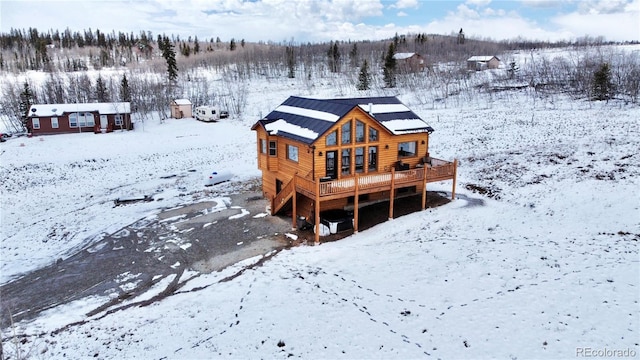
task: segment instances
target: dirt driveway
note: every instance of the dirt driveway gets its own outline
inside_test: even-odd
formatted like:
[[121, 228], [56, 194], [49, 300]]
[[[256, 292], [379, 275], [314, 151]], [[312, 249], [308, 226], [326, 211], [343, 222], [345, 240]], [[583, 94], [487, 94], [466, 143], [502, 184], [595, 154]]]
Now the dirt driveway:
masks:
[[[2, 313], [0, 319], [1, 328], [7, 329], [13, 322], [35, 318], [43, 311], [70, 302], [92, 296], [106, 298], [105, 303], [92, 311], [88, 315], [118, 310], [124, 307], [123, 302], [128, 299], [128, 306], [132, 306], [152, 303], [172, 294], [181, 286], [179, 282], [184, 271], [188, 269], [201, 273], [217, 271], [243, 260], [262, 255], [264, 261], [283, 249], [305, 242], [313, 243], [314, 235], [312, 230], [293, 231], [290, 217], [269, 216], [266, 211], [267, 201], [260, 192], [252, 191], [230, 196], [218, 201], [205, 201], [161, 212], [157, 217], [137, 221], [79, 252], [48, 267], [37, 270], [0, 287]], [[363, 231], [372, 226], [388, 220], [388, 201], [363, 208], [360, 213], [359, 229]], [[394, 218], [421, 210], [421, 196], [414, 196], [396, 200], [394, 204]], [[172, 280], [162, 293], [144, 301], [136, 302], [136, 297], [145, 293], [150, 287], [167, 278]], [[428, 207], [434, 207], [449, 202], [444, 194], [428, 192]], [[321, 238], [321, 242], [334, 241], [350, 235], [351, 230]]]
[[90, 296], [107, 296], [111, 300], [98, 310], [102, 311], [116, 306], [125, 299], [130, 300], [148, 290], [151, 286], [168, 277], [173, 277], [177, 280], [185, 269], [190, 269], [203, 273], [217, 271], [242, 260], [280, 250], [292, 244], [292, 239], [284, 234], [291, 232], [291, 221], [285, 217], [271, 216], [266, 213], [267, 200], [258, 191], [228, 196], [222, 202], [206, 201], [162, 212], [152, 220], [142, 219], [104, 238], [99, 242], [65, 259], [60, 259], [53, 265], [33, 272], [0, 287], [2, 313], [0, 319], [1, 328], [7, 328], [11, 323], [10, 313], [14, 322], [36, 317], [41, 312], [59, 305]]

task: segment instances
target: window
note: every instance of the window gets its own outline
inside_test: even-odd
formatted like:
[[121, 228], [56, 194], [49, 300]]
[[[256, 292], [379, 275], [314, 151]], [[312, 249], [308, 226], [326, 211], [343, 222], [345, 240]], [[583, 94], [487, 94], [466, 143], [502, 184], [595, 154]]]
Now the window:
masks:
[[58, 119], [57, 117], [52, 117], [51, 120], [51, 124], [52, 128], [59, 128], [59, 124]]
[[76, 127], [78, 126], [77, 119], [77, 113], [73, 113], [69, 114], [69, 126], [72, 127]]
[[326, 145], [328, 146], [337, 145], [337, 131], [334, 131], [327, 135], [326, 140]]
[[288, 145], [287, 148], [287, 159], [297, 162], [298, 162], [298, 147], [292, 145]]
[[85, 113], [79, 112], [81, 113], [73, 113], [69, 114], [69, 119], [70, 127], [89, 127], [87, 126], [93, 127], [95, 124], [94, 115], [91, 113]]
[[416, 152], [417, 144], [416, 142], [404, 142], [398, 144], [398, 157], [407, 157], [416, 156]]
[[277, 145], [276, 141], [269, 141], [269, 155], [272, 156], [276, 156], [277, 154]]
[[262, 154], [266, 154], [267, 150], [266, 139], [260, 139], [260, 151]]
[[371, 171], [377, 171], [377, 146], [372, 146], [368, 148], [369, 152], [368, 163], [368, 170]]
[[123, 124], [123, 115], [115, 115], [115, 125], [118, 126], [122, 126]]
[[342, 144], [350, 144], [351, 142], [351, 121], [348, 121], [342, 126], [341, 141]]
[[363, 122], [356, 120], [356, 125], [355, 140], [358, 144], [365, 141], [365, 125]]
[[350, 158], [351, 150], [349, 149], [343, 149], [342, 152], [342, 160], [341, 165], [342, 173], [343, 175], [347, 175], [351, 173], [350, 168]]
[[378, 141], [378, 132], [376, 129], [369, 127], [369, 140], [370, 142], [374, 142]]
[[33, 129], [40, 129], [40, 123], [39, 118], [33, 118], [32, 121], [33, 125]]
[[356, 148], [355, 149], [355, 172], [358, 173], [362, 173], [364, 170], [364, 147], [358, 147]]

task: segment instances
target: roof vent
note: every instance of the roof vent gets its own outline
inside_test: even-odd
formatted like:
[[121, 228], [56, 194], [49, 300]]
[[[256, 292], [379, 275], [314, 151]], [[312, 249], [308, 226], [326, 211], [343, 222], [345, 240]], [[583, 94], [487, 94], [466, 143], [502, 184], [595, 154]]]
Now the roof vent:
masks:
[[373, 115], [373, 103], [369, 103], [368, 106], [368, 111], [370, 115]]
[[36, 108], [32, 108], [31, 110], [34, 114], [36, 112]]

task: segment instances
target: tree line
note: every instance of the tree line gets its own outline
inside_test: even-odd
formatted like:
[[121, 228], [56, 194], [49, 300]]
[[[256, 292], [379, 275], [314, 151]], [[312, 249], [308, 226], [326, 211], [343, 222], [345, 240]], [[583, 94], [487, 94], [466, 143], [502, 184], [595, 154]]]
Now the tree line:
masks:
[[[58, 103], [131, 101], [133, 110], [143, 117], [154, 112], [167, 115], [169, 101], [178, 97], [189, 97], [194, 104], [218, 103], [239, 115], [243, 110], [248, 80], [259, 78], [282, 78], [296, 79], [308, 87], [320, 79], [332, 81], [337, 88], [350, 87], [361, 91], [396, 88], [418, 89], [426, 97], [445, 99], [462, 91], [477, 91], [472, 86], [486, 89], [497, 86], [498, 82], [525, 84], [542, 94], [552, 91], [569, 93], [573, 96], [606, 100], [618, 96], [636, 103], [639, 95], [640, 61], [637, 54], [611, 54], [604, 50], [602, 39], [585, 39], [579, 44], [514, 41], [499, 42], [464, 37], [463, 31], [449, 35], [407, 34], [380, 41], [331, 41], [327, 43], [297, 43], [292, 40], [280, 43], [248, 43], [243, 40], [223, 42], [218, 38], [201, 44], [197, 37], [184, 39], [163, 34], [153, 38], [151, 32], [106, 34], [97, 30], [78, 33], [50, 31], [42, 34], [30, 28], [26, 31], [13, 30], [8, 34], [0, 34], [0, 69], [3, 73], [0, 104], [2, 113], [15, 121], [24, 118], [24, 98], [29, 96], [31, 103]], [[494, 79], [491, 87], [468, 79], [472, 76], [466, 69], [466, 59], [473, 55], [496, 55], [515, 51], [532, 53], [526, 64], [519, 64], [513, 59], [502, 59], [506, 66], [503, 79]], [[416, 52], [427, 60], [427, 69], [421, 73], [406, 72], [398, 68], [393, 55], [399, 52]], [[574, 50], [569, 57], [550, 58], [536, 55], [539, 49], [571, 46]], [[45, 80], [38, 83], [16, 80], [30, 68], [45, 73]], [[205, 73], [219, 73], [221, 81], [213, 86]], [[98, 77], [90, 78], [88, 70], [97, 71]], [[136, 56], [123, 56], [129, 50]]]

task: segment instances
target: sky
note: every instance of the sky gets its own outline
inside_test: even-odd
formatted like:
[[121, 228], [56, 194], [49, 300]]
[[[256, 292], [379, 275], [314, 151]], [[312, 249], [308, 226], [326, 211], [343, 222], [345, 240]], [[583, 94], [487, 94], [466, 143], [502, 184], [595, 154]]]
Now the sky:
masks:
[[324, 42], [332, 40], [377, 40], [390, 38], [397, 34], [414, 34], [421, 33], [447, 35], [464, 31], [467, 38], [502, 40], [521, 39], [546, 41], [575, 40], [586, 36], [594, 38], [601, 37], [608, 41], [640, 41], [640, 0], [520, 0], [504, 1], [482, 0], [452, 1], [402, 0], [182, 0], [170, 1], [148, 0], [134, 1], [118, 0], [60, 1], [0, 0], [0, 31], [7, 34], [11, 28], [26, 29], [34, 27], [42, 31], [51, 29], [79, 31], [99, 29], [104, 32], [129, 32], [151, 31], [154, 37], [158, 34], [177, 35], [184, 39], [197, 36], [199, 40], [219, 38], [224, 41], [243, 39], [250, 42]]

